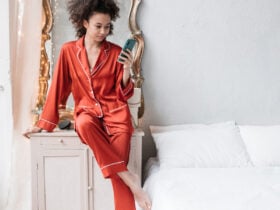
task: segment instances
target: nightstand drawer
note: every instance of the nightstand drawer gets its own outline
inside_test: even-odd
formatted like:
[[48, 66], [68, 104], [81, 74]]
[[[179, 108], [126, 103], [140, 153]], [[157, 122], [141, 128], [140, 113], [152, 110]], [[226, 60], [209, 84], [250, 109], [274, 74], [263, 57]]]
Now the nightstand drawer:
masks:
[[57, 147], [61, 148], [62, 147], [66, 147], [70, 146], [72, 149], [73, 145], [75, 147], [79, 147], [84, 145], [80, 140], [78, 136], [75, 132], [71, 130], [72, 131], [60, 131], [50, 132], [52, 133], [45, 132], [34, 134], [32, 136], [32, 140], [30, 141], [36, 141], [36, 145], [37, 144], [43, 147]]

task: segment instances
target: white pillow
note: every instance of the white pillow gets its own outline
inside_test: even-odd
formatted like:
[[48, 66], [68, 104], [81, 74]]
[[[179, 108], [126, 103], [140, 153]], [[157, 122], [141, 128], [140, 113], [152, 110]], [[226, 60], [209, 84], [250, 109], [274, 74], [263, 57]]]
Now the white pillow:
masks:
[[199, 124], [187, 126], [186, 124], [183, 129], [175, 130], [155, 130], [153, 126], [151, 126], [152, 135], [155, 142], [161, 167], [215, 167], [244, 167], [251, 166], [251, 163], [238, 129], [234, 122], [226, 122], [228, 123], [223, 123], [208, 125]]
[[241, 135], [244, 141], [252, 161], [255, 166], [280, 166], [280, 125], [267, 126], [263, 126], [243, 125], [244, 126], [239, 126]]
[[204, 125], [202, 124], [176, 124], [178, 125], [173, 125], [161, 126], [151, 125], [150, 128], [152, 134], [159, 133], [174, 131], [182, 130], [190, 128], [193, 128]]
[[231, 126], [235, 126], [236, 123], [233, 121], [227, 121], [225, 122], [221, 122], [209, 124], [183, 124], [167, 125], [165, 126], [151, 125], [150, 128], [152, 134], [159, 133], [174, 131], [183, 130], [193, 128], [198, 128], [203, 127], [207, 125], [213, 127], [218, 126], [227, 126], [225, 125]]

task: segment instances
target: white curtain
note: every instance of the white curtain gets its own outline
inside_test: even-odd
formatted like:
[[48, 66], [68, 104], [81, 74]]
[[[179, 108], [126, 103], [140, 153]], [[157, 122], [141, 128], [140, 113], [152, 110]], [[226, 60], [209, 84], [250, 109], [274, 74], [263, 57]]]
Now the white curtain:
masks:
[[1, 2], [0, 13], [0, 23], [2, 42], [1, 41], [0, 60], [0, 143], [0, 204], [0, 209], [3, 209], [4, 204], [7, 199], [7, 193], [9, 186], [9, 173], [11, 166], [10, 161], [8, 161], [10, 158], [12, 142], [12, 122], [11, 99], [11, 87], [10, 68], [9, 33], [9, 4], [8, 0]]
[[[5, 4], [1, 2], [1, 13], [7, 10], [9, 5], [9, 13], [5, 20], [9, 23], [9, 39], [5, 40], [9, 46], [8, 49], [10, 64], [7, 72], [10, 72], [10, 94], [5, 94], [4, 105], [2, 103], [2, 95], [1, 100], [0, 109], [4, 108], [5, 115], [1, 117], [1, 132], [0, 147], [5, 148], [3, 159], [4, 167], [0, 169], [1, 173], [5, 179], [1, 181], [0, 210], [31, 210], [31, 180], [30, 157], [30, 142], [21, 135], [24, 130], [32, 125], [32, 116], [31, 111], [34, 106], [38, 88], [39, 65], [41, 37], [41, 20], [42, 4], [41, 0], [4, 0]], [[3, 132], [5, 141], [1, 140]], [[6, 125], [2, 128], [2, 122]]]

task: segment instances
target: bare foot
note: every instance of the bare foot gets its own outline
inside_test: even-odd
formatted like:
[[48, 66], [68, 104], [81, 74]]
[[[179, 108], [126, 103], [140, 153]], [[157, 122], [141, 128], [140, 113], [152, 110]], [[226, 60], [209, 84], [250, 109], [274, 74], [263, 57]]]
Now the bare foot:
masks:
[[134, 195], [134, 197], [139, 206], [144, 210], [150, 210], [151, 208], [151, 202], [148, 196], [144, 190], [140, 187], [140, 188], [134, 191], [132, 191]]
[[139, 177], [135, 174], [132, 173], [128, 171], [126, 171], [118, 173], [120, 177], [127, 185], [131, 190], [133, 194], [136, 201], [140, 207], [144, 210], [150, 210], [151, 208], [151, 202], [146, 192], [141, 188], [140, 181]]

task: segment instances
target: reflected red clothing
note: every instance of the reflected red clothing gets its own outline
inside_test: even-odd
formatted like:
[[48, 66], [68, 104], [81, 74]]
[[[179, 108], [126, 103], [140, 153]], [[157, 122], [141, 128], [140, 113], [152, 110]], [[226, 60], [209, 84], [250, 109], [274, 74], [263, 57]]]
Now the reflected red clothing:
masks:
[[86, 111], [99, 118], [103, 118], [104, 122], [104, 126], [108, 134], [112, 134], [118, 132], [132, 132], [132, 128], [129, 109], [126, 100], [133, 95], [134, 86], [131, 79], [126, 87], [122, 87], [123, 65], [117, 62], [117, 58], [121, 50], [119, 46], [105, 40], [102, 44], [100, 53], [95, 65], [94, 69], [90, 72], [86, 50], [84, 46], [84, 36], [76, 41], [69, 42], [63, 45], [59, 56], [46, 102], [42, 113], [37, 125], [42, 128], [48, 131], [52, 131], [56, 126], [59, 119], [58, 106], [65, 103], [71, 91], [75, 102], [74, 119], [82, 112]]

